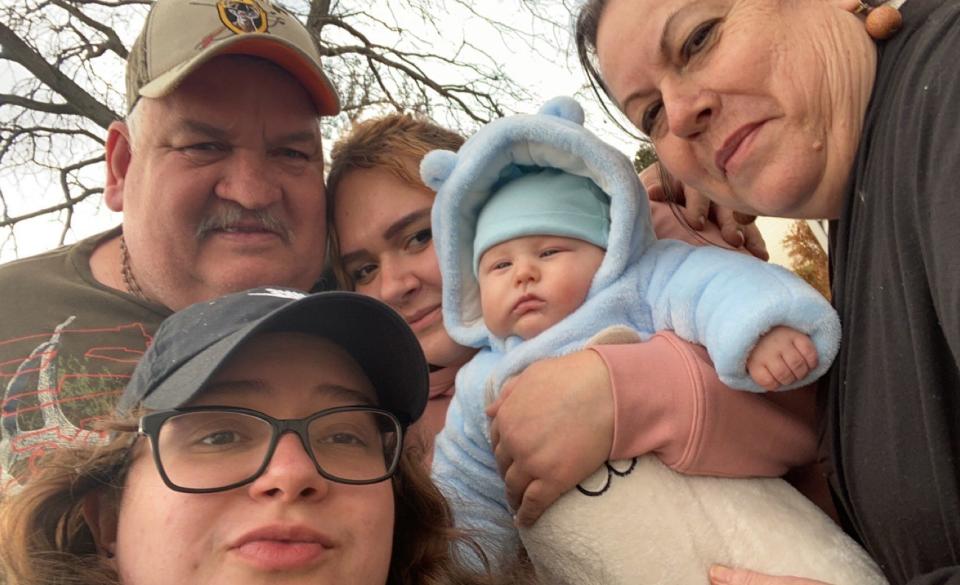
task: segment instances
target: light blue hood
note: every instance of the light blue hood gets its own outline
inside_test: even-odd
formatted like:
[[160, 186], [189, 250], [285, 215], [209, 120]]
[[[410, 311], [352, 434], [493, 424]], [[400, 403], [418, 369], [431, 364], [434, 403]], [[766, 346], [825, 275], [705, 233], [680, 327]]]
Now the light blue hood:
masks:
[[432, 213], [433, 237], [443, 275], [443, 319], [451, 337], [460, 344], [475, 347], [505, 343], [492, 336], [482, 321], [478, 284], [472, 268], [474, 238], [478, 213], [491, 194], [491, 188], [510, 167], [515, 165], [554, 168], [591, 179], [610, 197], [610, 231], [606, 255], [593, 280], [587, 299], [617, 279], [629, 265], [636, 263], [655, 239], [646, 197], [638, 197], [643, 191], [633, 165], [624, 155], [583, 127], [584, 115], [582, 107], [572, 98], [558, 97], [550, 100], [535, 115], [517, 115], [496, 120], [484, 126], [465, 143], [457, 153], [439, 150], [428, 153], [421, 165], [421, 175], [426, 185], [438, 191]]

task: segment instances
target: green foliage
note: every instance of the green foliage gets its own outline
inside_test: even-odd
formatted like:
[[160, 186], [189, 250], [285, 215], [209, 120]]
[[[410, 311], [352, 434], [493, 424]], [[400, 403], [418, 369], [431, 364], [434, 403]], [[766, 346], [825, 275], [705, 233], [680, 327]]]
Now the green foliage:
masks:
[[638, 173], [658, 160], [657, 154], [653, 145], [650, 141], [644, 139], [635, 155], [633, 162], [634, 166]]

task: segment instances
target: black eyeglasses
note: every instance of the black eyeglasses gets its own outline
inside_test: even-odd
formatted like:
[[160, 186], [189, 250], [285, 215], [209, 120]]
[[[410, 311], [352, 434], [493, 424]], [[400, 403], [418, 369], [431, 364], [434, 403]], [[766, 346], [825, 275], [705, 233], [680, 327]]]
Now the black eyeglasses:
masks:
[[267, 469], [281, 435], [291, 431], [297, 435], [320, 475], [331, 481], [349, 484], [368, 484], [380, 482], [392, 476], [397, 468], [402, 447], [402, 427], [394, 415], [381, 409], [365, 406], [345, 406], [323, 410], [301, 419], [277, 419], [249, 408], [205, 406], [169, 410], [152, 413], [140, 419], [139, 434], [150, 437], [155, 463], [165, 484], [172, 490], [190, 493], [208, 493], [228, 490], [253, 482]]

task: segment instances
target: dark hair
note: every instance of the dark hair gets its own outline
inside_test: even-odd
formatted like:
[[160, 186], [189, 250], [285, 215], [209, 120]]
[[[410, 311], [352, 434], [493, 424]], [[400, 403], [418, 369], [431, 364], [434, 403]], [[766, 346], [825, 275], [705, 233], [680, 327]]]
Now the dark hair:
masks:
[[597, 63], [597, 37], [599, 22], [609, 0], [587, 0], [581, 7], [576, 19], [574, 36], [577, 50], [578, 59], [587, 77], [588, 82], [600, 105], [609, 118], [619, 127], [632, 136], [637, 136], [632, 130], [625, 127], [610, 108], [608, 102], [613, 104], [615, 109], [618, 109], [616, 101], [610, 92], [599, 71]]

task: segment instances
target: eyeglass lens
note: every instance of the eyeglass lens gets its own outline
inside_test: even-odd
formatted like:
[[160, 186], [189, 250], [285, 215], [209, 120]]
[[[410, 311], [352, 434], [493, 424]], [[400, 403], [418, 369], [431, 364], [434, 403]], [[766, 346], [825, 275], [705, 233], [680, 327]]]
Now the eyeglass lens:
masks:
[[[264, 464], [269, 451], [274, 428], [268, 421], [245, 413], [218, 411], [197, 411], [176, 415], [166, 420], [159, 430], [159, 457], [165, 472], [172, 483], [187, 489], [213, 489], [245, 481], [256, 475]], [[325, 473], [333, 478], [349, 481], [368, 481], [385, 477], [399, 447], [395, 423], [389, 416], [377, 411], [351, 410], [324, 414], [310, 421], [307, 432], [313, 456]]]

